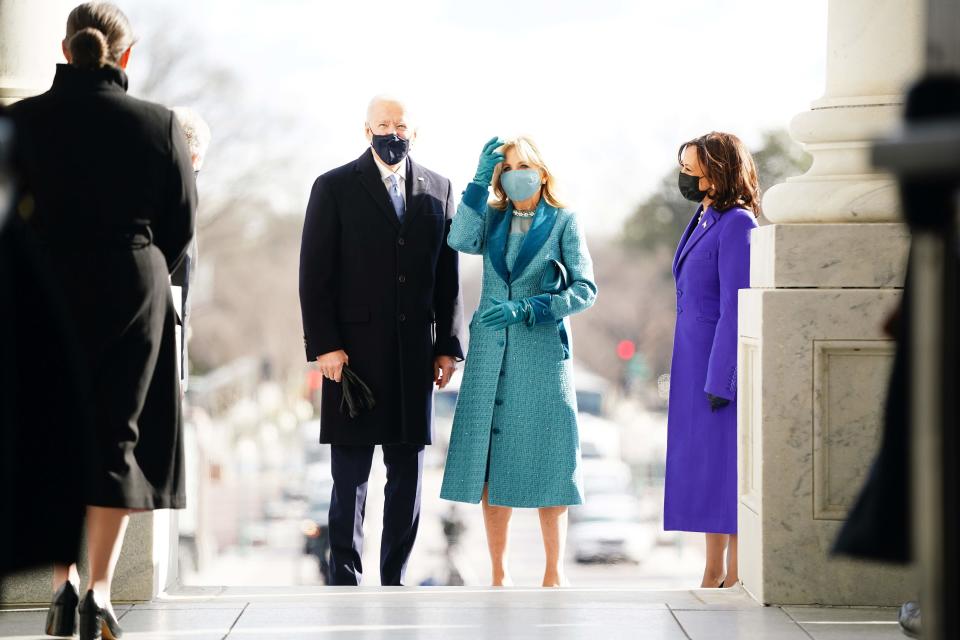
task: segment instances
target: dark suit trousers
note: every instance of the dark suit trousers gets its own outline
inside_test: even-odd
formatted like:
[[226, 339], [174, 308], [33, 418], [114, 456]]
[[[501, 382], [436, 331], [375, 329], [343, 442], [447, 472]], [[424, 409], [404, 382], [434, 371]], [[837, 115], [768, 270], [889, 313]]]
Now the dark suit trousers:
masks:
[[[331, 445], [331, 465], [334, 484], [329, 515], [329, 526], [331, 550], [330, 585], [360, 585], [362, 574], [363, 525], [368, 482], [374, 450], [374, 445]], [[424, 445], [382, 445], [387, 475], [380, 559], [381, 585], [402, 585], [408, 559], [414, 544], [419, 524]]]

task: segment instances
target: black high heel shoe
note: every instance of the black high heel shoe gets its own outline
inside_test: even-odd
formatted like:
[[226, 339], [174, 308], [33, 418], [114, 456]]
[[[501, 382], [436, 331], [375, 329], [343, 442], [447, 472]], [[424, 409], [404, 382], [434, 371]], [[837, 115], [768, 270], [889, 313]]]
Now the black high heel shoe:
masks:
[[70, 637], [77, 633], [77, 609], [79, 602], [79, 596], [77, 590], [70, 581], [66, 581], [55, 593], [47, 615], [45, 629], [46, 635], [60, 637]]
[[119, 640], [123, 635], [123, 631], [117, 620], [110, 611], [99, 606], [95, 599], [93, 590], [89, 590], [79, 606], [79, 640]]

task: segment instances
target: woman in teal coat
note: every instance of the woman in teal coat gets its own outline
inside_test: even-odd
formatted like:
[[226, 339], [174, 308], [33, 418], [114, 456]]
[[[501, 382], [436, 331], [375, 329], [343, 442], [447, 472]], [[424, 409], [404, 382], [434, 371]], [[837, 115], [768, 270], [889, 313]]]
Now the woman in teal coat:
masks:
[[[522, 137], [505, 142], [495, 137], [485, 145], [475, 179], [468, 185], [453, 221], [447, 243], [460, 252], [484, 255], [480, 305], [470, 324], [469, 352], [457, 405], [441, 493], [444, 499], [482, 504], [491, 558], [494, 587], [510, 585], [506, 562], [507, 537], [512, 507], [539, 508], [546, 558], [543, 586], [564, 586], [562, 563], [568, 506], [583, 503], [576, 401], [567, 316], [588, 309], [596, 299], [592, 262], [576, 216], [556, 199], [553, 177], [532, 140]], [[488, 203], [488, 187], [492, 184], [495, 197]]]

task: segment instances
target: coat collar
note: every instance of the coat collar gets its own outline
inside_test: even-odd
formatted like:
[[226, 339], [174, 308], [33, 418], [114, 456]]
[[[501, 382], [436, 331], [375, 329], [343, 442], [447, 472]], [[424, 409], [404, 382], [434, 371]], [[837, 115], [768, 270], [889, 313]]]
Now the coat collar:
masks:
[[517, 280], [546, 242], [554, 228], [558, 215], [558, 210], [542, 199], [539, 203], [530, 228], [524, 237], [512, 271], [507, 269], [505, 251], [514, 209], [512, 203], [508, 203], [507, 209], [494, 222], [488, 245], [489, 256], [495, 271], [508, 284]]
[[702, 220], [698, 223], [698, 215], [702, 208], [702, 204], [689, 223], [678, 247], [677, 253], [674, 260], [673, 269], [674, 274], [677, 274], [683, 260], [693, 247], [706, 235], [715, 227], [720, 218], [720, 214], [711, 206], [707, 207]]
[[99, 89], [118, 90], [126, 92], [128, 88], [128, 79], [126, 73], [121, 69], [112, 65], [108, 65], [95, 70], [79, 68], [69, 64], [57, 64], [55, 76], [52, 86], [53, 90], [92, 90]]
[[410, 225], [412, 220], [420, 213], [429, 182], [429, 175], [423, 168], [408, 157], [406, 161], [406, 177], [405, 181], [406, 195], [406, 211], [402, 227], [390, 200], [386, 188], [383, 182], [383, 177], [373, 157], [373, 150], [369, 147], [358, 159], [355, 164], [355, 171], [359, 174], [362, 185], [375, 202], [388, 221], [396, 230], [407, 229]]
[[402, 227], [390, 200], [380, 172], [373, 155], [373, 148], [369, 148], [356, 160], [355, 169], [359, 175], [361, 183], [386, 219], [388, 223], [398, 230]]
[[429, 174], [418, 164], [408, 157], [407, 162], [406, 197], [406, 212], [403, 227], [405, 229], [409, 227], [414, 219], [418, 216], [423, 208], [423, 204], [429, 183]]
[[513, 209], [512, 203], [508, 203], [507, 208], [502, 212], [490, 207], [488, 215], [493, 215], [492, 228], [487, 245], [488, 254], [495, 271], [505, 283], [510, 283], [510, 274], [507, 268], [505, 257], [506, 244], [512, 219]]

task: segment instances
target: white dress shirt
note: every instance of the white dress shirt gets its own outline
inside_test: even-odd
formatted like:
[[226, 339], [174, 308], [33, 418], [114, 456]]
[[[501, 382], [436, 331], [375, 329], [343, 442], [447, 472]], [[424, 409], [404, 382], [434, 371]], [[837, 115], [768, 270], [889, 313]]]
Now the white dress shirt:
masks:
[[372, 154], [382, 177], [382, 180], [389, 194], [393, 186], [391, 176], [396, 175], [399, 179], [398, 184], [398, 188], [406, 206], [406, 190], [405, 186], [406, 176], [406, 167], [407, 165], [406, 158], [397, 166], [395, 171], [380, 159], [375, 150], [371, 149]]

